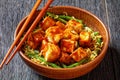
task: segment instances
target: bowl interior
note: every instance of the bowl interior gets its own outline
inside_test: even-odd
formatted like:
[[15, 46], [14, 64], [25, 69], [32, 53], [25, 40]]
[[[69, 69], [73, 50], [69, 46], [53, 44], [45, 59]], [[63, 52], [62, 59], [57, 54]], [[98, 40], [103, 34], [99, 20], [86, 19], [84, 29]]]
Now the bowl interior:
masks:
[[[45, 66], [36, 64], [30, 60], [21, 52], [20, 53], [21, 58], [24, 60], [27, 65], [42, 75], [52, 78], [59, 79], [68, 79], [78, 77], [83, 75], [89, 72], [93, 69], [100, 63], [104, 56], [107, 50], [108, 46], [109, 39], [109, 35], [107, 30], [104, 24], [94, 15], [87, 11], [83, 9], [78, 8], [70, 6], [57, 6], [55, 7], [49, 8], [48, 11], [51, 12], [52, 12], [56, 14], [63, 14], [67, 13], [68, 15], [73, 16], [77, 18], [82, 20], [86, 25], [97, 31], [99, 31], [103, 38], [104, 45], [102, 50], [100, 54], [95, 58], [96, 59], [92, 61], [85, 64], [84, 65], [72, 68], [67, 68], [69, 69], [63, 68], [59, 69], [47, 67]], [[27, 17], [26, 17], [18, 24], [15, 34], [15, 38], [16, 36], [24, 23], [24, 21], [25, 21]], [[38, 11], [37, 10], [34, 16], [31, 20], [30, 24], [28, 26], [29, 28], [30, 26], [38, 14], [40, 12]], [[49, 72], [47, 71], [50, 70]], [[69, 74], [67, 75], [64, 74]]]

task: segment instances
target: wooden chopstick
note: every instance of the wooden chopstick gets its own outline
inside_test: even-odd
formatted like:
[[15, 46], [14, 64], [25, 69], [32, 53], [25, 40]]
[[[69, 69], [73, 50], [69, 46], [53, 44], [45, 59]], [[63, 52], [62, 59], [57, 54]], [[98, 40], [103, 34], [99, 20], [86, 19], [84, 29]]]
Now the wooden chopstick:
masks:
[[0, 70], [1, 69], [8, 57], [17, 43], [20, 38], [25, 30], [27, 25], [28, 25], [32, 17], [40, 4], [42, 0], [37, 0], [35, 4], [28, 17], [23, 25], [23, 26], [18, 34], [16, 38], [9, 49], [1, 64], [0, 66]]
[[46, 11], [49, 7], [49, 5], [54, 1], [52, 0], [48, 0], [48, 1], [43, 9], [42, 9], [33, 23], [24, 36], [18, 45], [15, 50], [6, 63], [7, 65], [9, 63], [16, 53], [21, 47], [24, 42], [31, 31], [33, 31], [33, 30], [36, 26], [37, 24], [41, 19], [44, 15]]

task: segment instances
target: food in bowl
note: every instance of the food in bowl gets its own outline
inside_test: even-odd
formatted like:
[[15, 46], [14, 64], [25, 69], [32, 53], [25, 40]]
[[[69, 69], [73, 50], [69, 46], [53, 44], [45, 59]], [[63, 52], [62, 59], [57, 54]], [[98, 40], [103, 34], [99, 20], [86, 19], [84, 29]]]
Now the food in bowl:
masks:
[[67, 15], [59, 14], [59, 15], [52, 13], [48, 12], [47, 11], [46, 16], [43, 17], [43, 20], [41, 20], [33, 31], [33, 32], [30, 33], [25, 43], [24, 44], [22, 49], [24, 53], [29, 59], [37, 64], [41, 64], [48, 67], [59, 68], [72, 68], [81, 65], [85, 64], [93, 60], [98, 56], [101, 51], [103, 46], [103, 42], [101, 34], [97, 31], [93, 30], [92, 28], [88, 26], [81, 20], [76, 18], [77, 17]]
[[[95, 68], [103, 59], [106, 53], [108, 47], [109, 39], [109, 35], [108, 31], [106, 27], [100, 19], [98, 18], [93, 14], [88, 11], [85, 10], [77, 7], [69, 6], [55, 6], [50, 8], [46, 11], [48, 11], [55, 14], [60, 15], [65, 14], [63, 13], [67, 13], [68, 16], [74, 16], [75, 18], [80, 19], [84, 22], [82, 23], [85, 24], [94, 31], [100, 32], [98, 33], [102, 36], [102, 40], [103, 44], [101, 50], [98, 54], [97, 57], [92, 60], [88, 62], [83, 65], [80, 64], [80, 66], [75, 66], [71, 68], [55, 68], [47, 66], [44, 65], [39, 63], [39, 61], [36, 61], [36, 58], [33, 62], [27, 55], [26, 56], [22, 49], [20, 49], [20, 54], [21, 58], [28, 66], [29, 67], [38, 73], [43, 76], [45, 76], [49, 78], [58, 79], [70, 79], [82, 76], [86, 74]], [[14, 38], [16, 38], [17, 35], [25, 21], [27, 17], [26, 17], [22, 19], [18, 25], [16, 31], [15, 30], [15, 34]], [[41, 10], [39, 10], [35, 12], [35, 17], [34, 15], [32, 19], [31, 20], [31, 21], [28, 26], [29, 27], [33, 22], [40, 11]], [[34, 50], [36, 53], [40, 53], [38, 52], [39, 48], [38, 50]], [[52, 62], [47, 62], [50, 63]], [[33, 49], [31, 50], [33, 51]]]

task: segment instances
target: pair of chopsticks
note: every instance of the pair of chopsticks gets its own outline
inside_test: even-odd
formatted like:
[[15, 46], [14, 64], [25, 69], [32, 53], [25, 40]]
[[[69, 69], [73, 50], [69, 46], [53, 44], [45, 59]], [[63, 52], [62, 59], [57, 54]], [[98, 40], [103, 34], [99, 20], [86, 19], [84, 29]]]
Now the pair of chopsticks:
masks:
[[[42, 9], [32, 24], [22, 39], [17, 46], [12, 55], [11, 53], [13, 50], [13, 49], [16, 45], [22, 35], [26, 28], [26, 27], [29, 23], [31, 19], [34, 15], [35, 12], [40, 4], [42, 0], [37, 0], [35, 4], [28, 17], [22, 27], [16, 38], [9, 49], [2, 62], [0, 65], [0, 70], [2, 68], [5, 62], [7, 63], [5, 64], [8, 64], [14, 56], [18, 50], [19, 50], [26, 39], [30, 32], [32, 32], [34, 28], [35, 28], [37, 24], [41, 19], [44, 15], [46, 11], [49, 7], [49, 5], [54, 1], [52, 0], [48, 0], [48, 1], [44, 7]], [[7, 59], [8, 57], [8, 61]]]

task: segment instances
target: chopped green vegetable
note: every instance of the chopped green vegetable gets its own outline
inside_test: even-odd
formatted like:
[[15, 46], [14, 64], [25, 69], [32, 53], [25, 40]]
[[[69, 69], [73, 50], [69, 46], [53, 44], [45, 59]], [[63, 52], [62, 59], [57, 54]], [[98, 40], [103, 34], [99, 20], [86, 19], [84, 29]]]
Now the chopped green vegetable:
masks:
[[99, 35], [99, 32], [94, 32], [95, 37], [97, 35]]
[[97, 41], [100, 45], [102, 41], [102, 39], [100, 38], [98, 38]]
[[48, 62], [47, 62], [49, 66], [50, 66], [54, 68], [61, 68], [61, 67], [54, 63]]
[[53, 14], [49, 12], [46, 13], [46, 14], [51, 17], [55, 19], [64, 23], [65, 25], [67, 22], [67, 21], [61, 18], [57, 15]]
[[74, 17], [69, 16], [65, 15], [59, 15], [60, 18], [67, 20], [76, 20], [78, 22], [82, 23], [82, 20], [77, 19]]
[[77, 66], [80, 65], [86, 61], [86, 59], [84, 59], [80, 61], [72, 64], [68, 66], [66, 67], [68, 68], [72, 68]]
[[63, 64], [62, 65], [63, 68], [67, 68], [67, 65]]

